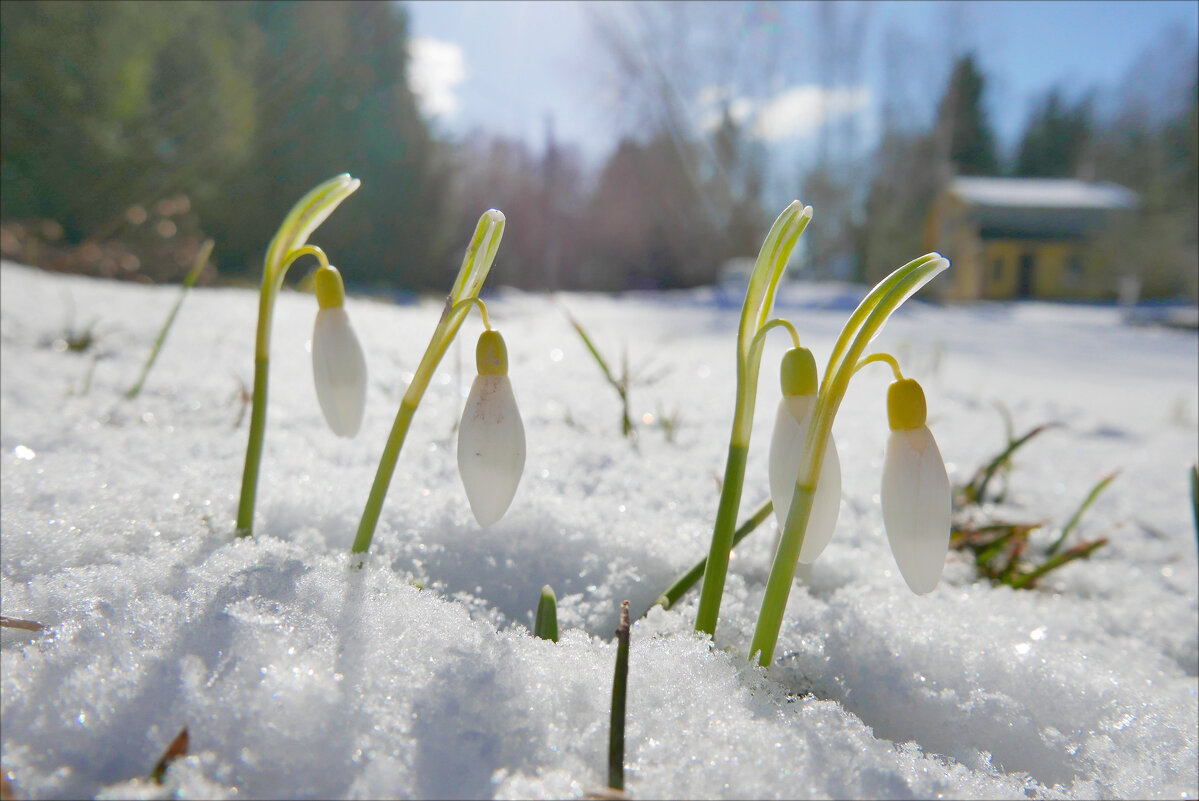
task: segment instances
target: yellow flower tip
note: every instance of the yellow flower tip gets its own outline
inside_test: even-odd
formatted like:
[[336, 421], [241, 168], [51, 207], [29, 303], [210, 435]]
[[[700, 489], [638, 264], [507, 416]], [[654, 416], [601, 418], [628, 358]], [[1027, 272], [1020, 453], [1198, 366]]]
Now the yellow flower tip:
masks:
[[814, 395], [818, 389], [816, 364], [811, 351], [806, 348], [791, 348], [784, 354], [781, 364], [781, 382], [783, 396], [808, 395]]
[[479, 375], [507, 375], [508, 369], [508, 361], [506, 345], [500, 333], [495, 330], [488, 330], [483, 332], [479, 338], [476, 350], [476, 362]]
[[335, 308], [343, 305], [345, 296], [344, 284], [339, 272], [335, 267], [320, 267], [316, 272], [314, 278], [314, 288], [320, 309]]
[[912, 379], [902, 379], [893, 383], [888, 389], [887, 400], [888, 421], [892, 431], [920, 429], [927, 423], [927, 407], [924, 393], [918, 382]]

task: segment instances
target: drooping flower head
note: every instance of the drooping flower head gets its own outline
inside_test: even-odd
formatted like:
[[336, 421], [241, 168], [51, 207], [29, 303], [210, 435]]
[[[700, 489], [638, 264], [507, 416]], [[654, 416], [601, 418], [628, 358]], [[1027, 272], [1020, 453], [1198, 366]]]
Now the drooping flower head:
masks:
[[887, 444], [881, 489], [882, 512], [889, 543], [903, 578], [913, 592], [923, 594], [932, 592], [941, 577], [950, 540], [951, 522], [951, 489], [944, 462], [936, 442], [926, 424], [927, 408], [923, 390], [914, 379], [900, 379], [889, 387], [887, 400], [888, 416], [891, 433]]
[[315, 386], [319, 403], [325, 418], [334, 434], [344, 437], [354, 437], [360, 428], [365, 406], [367, 375], [364, 355], [344, 307], [344, 284], [336, 267], [322, 267], [315, 273], [315, 291], [319, 305], [312, 338], [312, 355]]
[[[780, 532], [784, 529], [796, 487], [801, 461], [816, 402], [818, 386], [815, 359], [808, 348], [792, 348], [785, 353], [781, 366], [782, 397], [777, 410], [769, 457], [769, 480], [773, 504]], [[835, 442], [829, 435], [804, 538], [798, 559], [799, 563], [810, 564], [816, 560], [832, 537], [839, 511], [841, 492], [841, 470]]]
[[525, 432], [507, 372], [508, 364], [506, 345], [498, 331], [488, 330], [480, 336], [476, 351], [477, 373], [464, 408], [458, 434], [458, 462], [460, 475], [474, 516], [481, 526], [488, 526], [500, 519], [511, 503], [520, 480], [525, 462]]

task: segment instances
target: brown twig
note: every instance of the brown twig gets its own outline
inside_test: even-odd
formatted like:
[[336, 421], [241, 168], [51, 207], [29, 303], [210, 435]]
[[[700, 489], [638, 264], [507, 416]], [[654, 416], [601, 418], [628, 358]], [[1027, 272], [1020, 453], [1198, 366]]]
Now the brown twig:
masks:
[[185, 726], [170, 744], [154, 768], [151, 774], [151, 779], [158, 784], [162, 784], [167, 769], [170, 763], [178, 758], [187, 754], [189, 745], [189, 737], [187, 727]]

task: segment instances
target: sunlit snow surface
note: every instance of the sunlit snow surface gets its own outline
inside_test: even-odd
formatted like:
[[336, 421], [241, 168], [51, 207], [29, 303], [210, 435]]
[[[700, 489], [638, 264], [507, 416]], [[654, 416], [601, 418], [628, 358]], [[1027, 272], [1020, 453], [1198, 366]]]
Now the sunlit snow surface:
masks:
[[[456, 470], [454, 428], [471, 381], [478, 319], [472, 315], [432, 381], [399, 460], [366, 569], [351, 571], [347, 554], [400, 398], [442, 310], [436, 299], [406, 306], [353, 298], [347, 302], [371, 372], [363, 431], [352, 441], [331, 434], [318, 410], [307, 347], [317, 306], [313, 298], [287, 291], [276, 306], [268, 423], [253, 541], [232, 537], [249, 417], [239, 424], [239, 380], [250, 385], [257, 295], [242, 289], [191, 290], [140, 397], [124, 399], [178, 290], [58, 276], [5, 263], [0, 273], [0, 346], [3, 615], [45, 623], [45, 632], [2, 630], [3, 767], [20, 797], [578, 797], [605, 784], [615, 622], [622, 598], [638, 614], [707, 549], [732, 414], [736, 308], [710, 292], [560, 299], [617, 368], [623, 348], [643, 380], [631, 389], [639, 449], [620, 436], [618, 401], [555, 301], [506, 291], [488, 301], [492, 321], [504, 334], [528, 445], [526, 472], [506, 517], [485, 531], [475, 524]], [[776, 531], [772, 518], [734, 553], [715, 646], [694, 635], [695, 592], [672, 611], [655, 610], [634, 626], [630, 662], [625, 785], [634, 797], [928, 797], [987, 798], [1196, 797], [1199, 718], [1196, 539], [1186, 474], [1198, 451], [1199, 352], [1195, 333], [1121, 325], [1117, 309], [1041, 304], [938, 308], [913, 301], [875, 341], [926, 387], [932, 426], [956, 482], [1003, 447], [1002, 401], [1020, 434], [1040, 422], [1063, 421], [1018, 452], [1004, 515], [1050, 523], [1036, 542], [1044, 546], [1106, 471], [1122, 471], [1071, 536], [1112, 540], [1091, 559], [1057, 571], [1035, 592], [992, 587], [952, 554], [939, 589], [922, 598], [908, 592], [888, 550], [877, 501], [885, 440], [885, 367], [871, 367], [856, 377], [834, 427], [845, 476], [837, 532], [806, 584], [796, 584], [769, 675], [746, 661]], [[788, 287], [777, 304], [823, 365], [847, 312], [834, 293]], [[741, 517], [767, 498], [766, 462], [784, 334], [767, 345]], [[557, 591], [563, 637], [554, 645], [528, 632], [543, 584]], [[159, 787], [143, 779], [184, 724], [192, 745]], [[82, 353], [53, 342], [94, 322], [95, 345]], [[653, 420], [678, 413], [673, 443]]]

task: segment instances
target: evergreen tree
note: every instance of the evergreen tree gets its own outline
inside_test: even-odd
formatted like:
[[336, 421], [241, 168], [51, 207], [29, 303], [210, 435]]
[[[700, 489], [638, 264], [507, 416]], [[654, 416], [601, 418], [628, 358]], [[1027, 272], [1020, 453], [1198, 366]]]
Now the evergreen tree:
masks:
[[253, 53], [252, 38], [222, 13], [219, 5], [203, 3], [161, 3], [5, 2], [0, 30], [0, 167], [6, 217], [38, 216], [58, 220], [73, 239], [96, 232], [134, 203], [147, 205], [170, 193], [182, 191], [199, 198], [215, 196], [223, 180], [236, 172], [249, 157], [254, 129], [252, 84], [247, 76]]
[[960, 175], [998, 175], [998, 165], [994, 137], [982, 103], [985, 80], [976, 65], [972, 53], [958, 59], [953, 70], [947, 91], [941, 102], [938, 113], [938, 128], [947, 146], [946, 156]]
[[1023, 134], [1014, 174], [1027, 177], [1071, 177], [1078, 176], [1084, 160], [1091, 133], [1091, 106], [1089, 98], [1070, 108], [1056, 88], [1052, 89], [1034, 111]]

